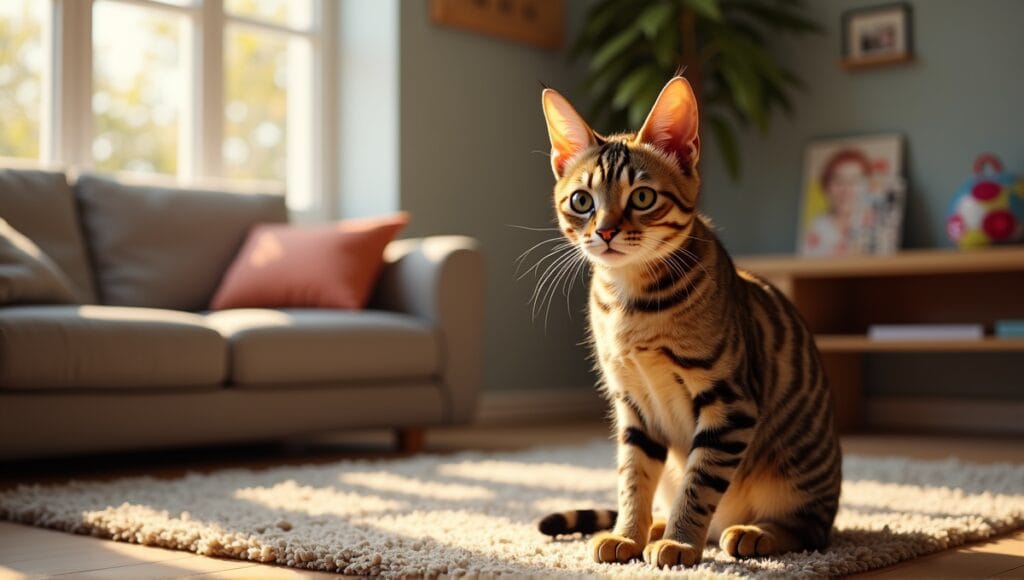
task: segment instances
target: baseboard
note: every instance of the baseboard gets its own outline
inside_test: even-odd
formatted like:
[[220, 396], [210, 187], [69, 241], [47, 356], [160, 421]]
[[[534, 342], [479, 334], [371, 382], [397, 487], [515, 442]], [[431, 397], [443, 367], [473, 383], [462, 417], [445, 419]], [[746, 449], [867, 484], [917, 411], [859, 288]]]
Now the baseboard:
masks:
[[869, 428], [900, 431], [917, 430], [995, 434], [1024, 434], [1024, 401], [1014, 401], [996, 400], [990, 401], [927, 397], [923, 398], [909, 397], [869, 397], [865, 402], [866, 423]]
[[593, 389], [559, 389], [557, 390], [523, 390], [482, 392], [477, 415], [477, 424], [517, 424], [580, 420], [601, 420], [607, 415], [608, 405]]

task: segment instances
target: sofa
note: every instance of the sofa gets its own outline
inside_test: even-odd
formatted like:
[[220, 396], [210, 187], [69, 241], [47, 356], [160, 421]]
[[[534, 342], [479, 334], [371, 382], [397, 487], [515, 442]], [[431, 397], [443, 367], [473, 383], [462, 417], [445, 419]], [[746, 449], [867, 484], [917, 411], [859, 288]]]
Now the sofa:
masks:
[[473, 418], [481, 380], [483, 266], [475, 241], [458, 235], [396, 240], [385, 249], [383, 271], [366, 310], [270, 309], [207, 310], [212, 296], [253, 224], [288, 221], [283, 196], [134, 186], [86, 173], [70, 183], [63, 172], [3, 168], [0, 172], [0, 217], [37, 245], [74, 285], [75, 300], [62, 304], [11, 303], [0, 306], [0, 460], [101, 452], [269, 440], [339, 429], [386, 428], [400, 432], [411, 447], [424, 427], [465, 423]]

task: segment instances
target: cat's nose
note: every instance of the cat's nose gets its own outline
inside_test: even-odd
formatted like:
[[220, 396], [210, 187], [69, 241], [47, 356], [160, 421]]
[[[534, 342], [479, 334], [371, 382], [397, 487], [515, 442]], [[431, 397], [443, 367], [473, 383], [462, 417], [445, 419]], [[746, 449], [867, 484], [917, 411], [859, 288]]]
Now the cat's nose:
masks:
[[619, 228], [600, 228], [595, 231], [606, 243], [610, 243], [613, 238], [621, 231]]

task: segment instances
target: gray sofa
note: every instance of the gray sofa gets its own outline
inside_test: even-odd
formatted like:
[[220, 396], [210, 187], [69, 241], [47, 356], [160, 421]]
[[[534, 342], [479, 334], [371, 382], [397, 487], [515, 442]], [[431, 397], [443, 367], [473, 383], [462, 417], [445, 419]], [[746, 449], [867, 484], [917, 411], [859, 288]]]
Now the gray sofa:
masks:
[[86, 174], [70, 186], [63, 173], [0, 169], [0, 216], [44, 251], [75, 286], [75, 304], [8, 304], [0, 307], [0, 459], [271, 439], [338, 429], [391, 428], [413, 434], [422, 427], [469, 422], [473, 417], [481, 377], [482, 260], [473, 240], [456, 235], [394, 241], [386, 250], [384, 270], [369, 309], [361, 311], [299, 309], [204, 310], [252, 224], [287, 221], [287, 211], [281, 196], [129, 186]]

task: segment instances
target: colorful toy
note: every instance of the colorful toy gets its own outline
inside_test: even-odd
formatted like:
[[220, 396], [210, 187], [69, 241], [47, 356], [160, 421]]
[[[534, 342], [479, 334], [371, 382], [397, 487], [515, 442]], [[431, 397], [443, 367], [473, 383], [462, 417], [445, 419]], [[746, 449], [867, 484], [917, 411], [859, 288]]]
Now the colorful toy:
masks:
[[970, 248], [1024, 241], [1024, 179], [1004, 172], [1002, 162], [994, 154], [981, 154], [974, 163], [975, 176], [966, 181], [952, 198], [947, 220], [947, 233], [951, 240], [961, 248]]

